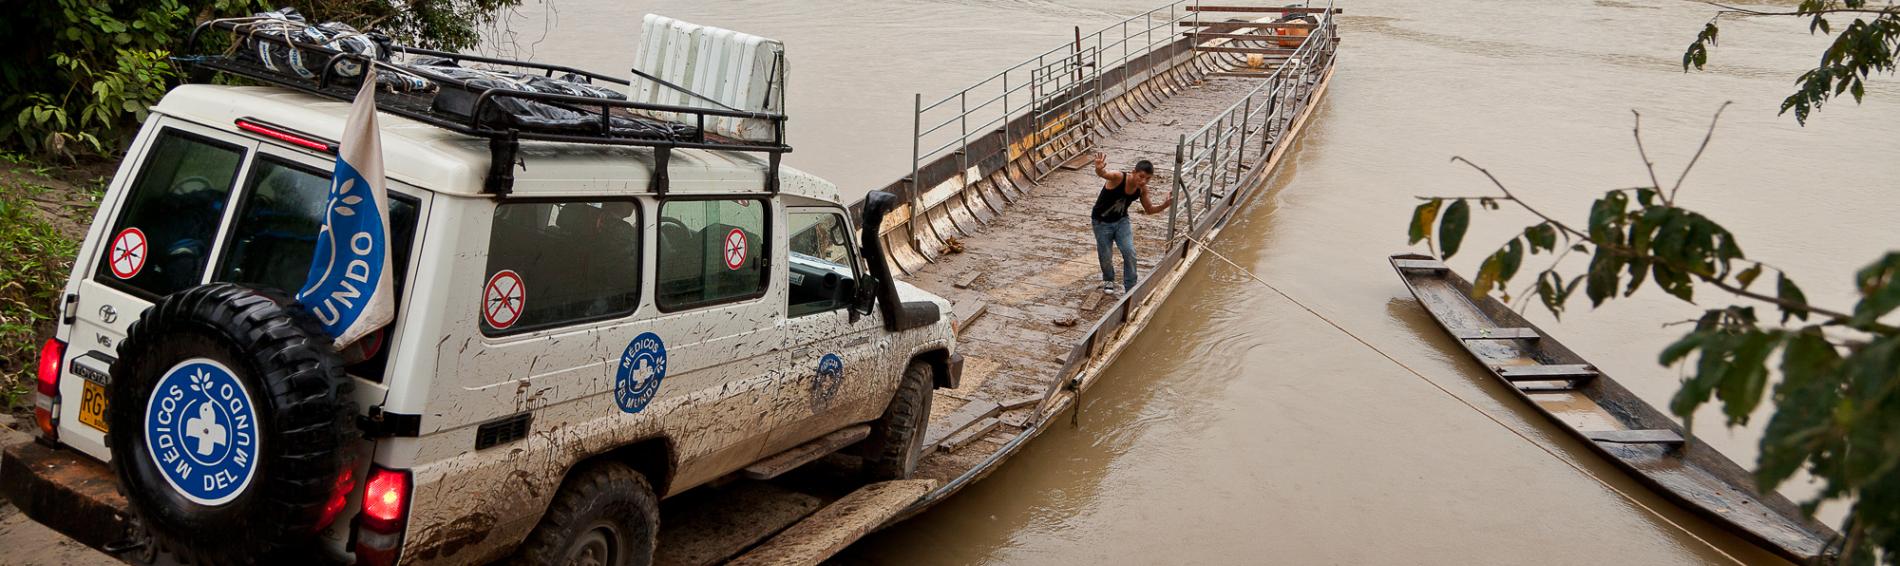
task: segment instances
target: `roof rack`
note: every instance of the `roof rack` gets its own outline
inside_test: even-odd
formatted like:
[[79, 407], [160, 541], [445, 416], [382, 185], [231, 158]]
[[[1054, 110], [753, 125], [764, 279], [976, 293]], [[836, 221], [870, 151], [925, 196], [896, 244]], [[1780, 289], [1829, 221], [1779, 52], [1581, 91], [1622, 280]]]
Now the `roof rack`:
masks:
[[[663, 87], [724, 108], [672, 105], [478, 86], [466, 80], [404, 63], [377, 60], [374, 64], [435, 82], [434, 92], [397, 92], [378, 88], [377, 110], [462, 134], [488, 138], [492, 160], [483, 191], [502, 197], [512, 192], [520, 140], [645, 147], [655, 148], [655, 164], [649, 189], [658, 195], [668, 192], [667, 163], [672, 149], [699, 149], [763, 153], [768, 159], [765, 190], [778, 193], [781, 156], [793, 149], [785, 143], [785, 114], [737, 110], [690, 90], [634, 69], [633, 73]], [[308, 76], [272, 69], [231, 49], [223, 53], [173, 57], [191, 70], [185, 82], [208, 82], [217, 72], [347, 102], [354, 99], [361, 80], [340, 73], [341, 63], [368, 64], [369, 56], [267, 34], [244, 33], [242, 19], [208, 21], [195, 26], [181, 53], [194, 53], [200, 33], [208, 29], [229, 33], [234, 44], [246, 41], [265, 42], [297, 53], [305, 63], [317, 63]], [[511, 68], [503, 70], [554, 77], [559, 73], [591, 84], [596, 81], [631, 87], [630, 81], [570, 67], [388, 44], [383, 46], [388, 53], [439, 58], [460, 65], [470, 63]], [[545, 127], [499, 123], [494, 117], [506, 114], [497, 104], [504, 98], [543, 104], [600, 118], [591, 128]], [[772, 140], [759, 142], [733, 139], [705, 132], [708, 116], [769, 121]], [[445, 90], [457, 90], [473, 99], [466, 113], [443, 111], [434, 100]], [[636, 110], [670, 113], [676, 118], [665, 121], [634, 114]], [[616, 128], [629, 123], [652, 127]], [[689, 128], [668, 127], [668, 123], [694, 127]]]

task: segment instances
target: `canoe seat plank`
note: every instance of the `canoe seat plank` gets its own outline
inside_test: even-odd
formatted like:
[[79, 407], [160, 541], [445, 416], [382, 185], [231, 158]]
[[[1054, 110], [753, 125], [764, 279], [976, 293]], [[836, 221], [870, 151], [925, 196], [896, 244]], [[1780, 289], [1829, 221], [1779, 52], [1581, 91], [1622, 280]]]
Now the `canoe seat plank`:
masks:
[[1441, 272], [1448, 271], [1448, 267], [1443, 262], [1436, 260], [1396, 259], [1392, 261], [1396, 267], [1402, 270], [1419, 270], [1435, 272]]
[[1480, 328], [1476, 329], [1460, 329], [1453, 331], [1460, 340], [1500, 340], [1521, 339], [1534, 340], [1541, 339], [1541, 335], [1536, 330], [1529, 328]]
[[1586, 437], [1596, 441], [1632, 444], [1681, 444], [1685, 441], [1677, 431], [1659, 429], [1640, 429], [1634, 430], [1588, 431], [1582, 432]]
[[1597, 370], [1586, 364], [1552, 364], [1554, 365], [1500, 366], [1495, 369], [1499, 376], [1509, 381], [1538, 381], [1561, 380], [1588, 381], [1598, 376]]
[[1565, 393], [1579, 391], [1578, 383], [1567, 381], [1550, 381], [1548, 382], [1518, 383], [1512, 384], [1520, 391], [1528, 394], [1549, 393]]

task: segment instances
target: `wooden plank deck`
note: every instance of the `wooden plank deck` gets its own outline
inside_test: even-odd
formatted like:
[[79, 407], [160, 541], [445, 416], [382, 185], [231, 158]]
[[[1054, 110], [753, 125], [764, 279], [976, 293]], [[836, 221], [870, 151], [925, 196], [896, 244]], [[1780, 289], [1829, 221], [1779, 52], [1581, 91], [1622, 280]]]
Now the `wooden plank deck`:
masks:
[[[1064, 318], [1092, 322], [1116, 301], [1102, 296], [1100, 271], [1088, 213], [1103, 183], [1090, 166], [1075, 170], [1057, 169], [1004, 211], [1000, 220], [963, 238], [964, 252], [944, 255], [905, 280], [959, 304], [986, 303], [986, 314], [961, 330], [958, 343], [967, 363], [961, 388], [939, 392], [933, 403], [932, 431], [962, 427], [964, 418], [957, 415], [965, 404], [1029, 397], [1040, 398], [1058, 377], [1067, 355], [1089, 330], [1089, 324], [1058, 325]], [[1189, 87], [1162, 101], [1156, 110], [1103, 137], [1096, 146], [1108, 155], [1110, 169], [1126, 170], [1145, 158], [1161, 169], [1171, 168], [1177, 136], [1210, 120], [1258, 84], [1257, 80], [1213, 78]], [[991, 430], [955, 452], [934, 452], [920, 464], [920, 477], [949, 481], [992, 453], [1033, 419], [1003, 419]], [[1156, 215], [1132, 214], [1139, 277], [1153, 276], [1156, 262], [1167, 249], [1167, 211]], [[1149, 183], [1157, 201], [1169, 194], [1169, 176], [1162, 172]], [[969, 272], [985, 274], [972, 285], [961, 285]], [[1119, 252], [1113, 254], [1116, 283], [1121, 280]], [[1036, 411], [1036, 405], [1021, 405], [1003, 413]]]

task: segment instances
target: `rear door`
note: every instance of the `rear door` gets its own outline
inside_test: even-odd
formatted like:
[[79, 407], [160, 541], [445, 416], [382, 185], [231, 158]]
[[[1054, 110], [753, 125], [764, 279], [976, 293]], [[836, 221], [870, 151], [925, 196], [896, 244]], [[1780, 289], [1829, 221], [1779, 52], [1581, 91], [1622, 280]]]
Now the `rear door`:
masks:
[[236, 188], [258, 145], [255, 141], [175, 119], [159, 118], [157, 132], [148, 138], [128, 179], [119, 178], [113, 192], [121, 198], [106, 203], [94, 222], [107, 228], [98, 234], [90, 256], [77, 259], [82, 265], [77, 301], [69, 312], [74, 318], [66, 359], [67, 378], [61, 378], [60, 441], [101, 460], [110, 459], [104, 443], [107, 371], [128, 328], [158, 297], [201, 284], [226, 226], [225, 211], [230, 207]]
[[[146, 308], [165, 295], [212, 281], [233, 282], [295, 294], [306, 279], [328, 196], [331, 162], [328, 158], [183, 122], [167, 120], [147, 144], [138, 169], [113, 210], [95, 220], [108, 226], [90, 260], [94, 263], [80, 283], [67, 369], [80, 379], [61, 379], [61, 399], [70, 400], [61, 409], [61, 440], [102, 460], [110, 458], [104, 446], [107, 371], [127, 330]], [[419, 192], [398, 190], [390, 190], [391, 248], [399, 318], [416, 223], [425, 201]], [[380, 332], [364, 339], [374, 353], [369, 359], [348, 368], [350, 375], [380, 383], [388, 355]], [[381, 387], [359, 387], [359, 401], [375, 402]]]

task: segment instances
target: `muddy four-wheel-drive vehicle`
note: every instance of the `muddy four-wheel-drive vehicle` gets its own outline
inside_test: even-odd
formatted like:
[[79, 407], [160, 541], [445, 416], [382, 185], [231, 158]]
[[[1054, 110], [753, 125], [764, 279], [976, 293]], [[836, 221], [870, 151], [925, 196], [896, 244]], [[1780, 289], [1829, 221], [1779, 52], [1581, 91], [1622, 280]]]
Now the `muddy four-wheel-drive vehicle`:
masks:
[[[128, 559], [221, 563], [311, 558], [362, 563], [646, 563], [655, 550], [659, 500], [731, 475], [750, 464], [844, 431], [869, 434], [855, 445], [869, 480], [904, 478], [914, 467], [934, 387], [954, 386], [960, 370], [944, 301], [893, 279], [873, 234], [890, 202], [872, 197], [854, 219], [833, 184], [782, 166], [784, 59], [776, 41], [649, 16], [641, 70], [631, 81], [559, 67], [405, 48], [334, 26], [307, 26], [286, 12], [259, 19], [211, 22], [193, 36], [221, 36], [235, 45], [186, 61], [196, 83], [174, 88], [152, 112], [109, 186], [65, 290], [56, 337], [43, 346], [35, 411], [42, 440], [7, 451], [0, 473], [7, 495], [33, 518]], [[345, 116], [370, 59], [380, 59], [381, 138], [387, 173], [390, 271], [398, 293], [394, 323], [340, 353], [319, 326], [324, 308], [303, 308], [286, 297], [307, 279]], [[217, 74], [260, 86], [209, 85]]]

